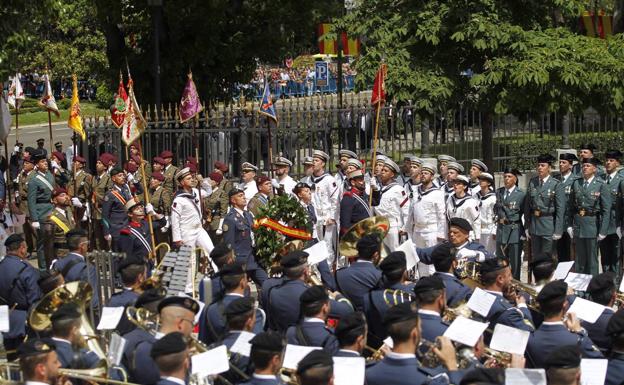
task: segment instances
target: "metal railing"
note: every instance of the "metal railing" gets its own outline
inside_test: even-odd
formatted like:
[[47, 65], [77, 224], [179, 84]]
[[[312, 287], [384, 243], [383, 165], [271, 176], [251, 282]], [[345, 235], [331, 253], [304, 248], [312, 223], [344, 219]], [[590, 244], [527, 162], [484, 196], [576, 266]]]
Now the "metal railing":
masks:
[[[200, 172], [208, 174], [217, 160], [228, 162], [232, 175], [239, 175], [239, 166], [247, 160], [264, 170], [268, 169], [269, 124], [271, 128], [271, 144], [274, 156], [280, 154], [292, 160], [295, 166], [291, 173], [300, 174], [303, 157], [311, 154], [312, 149], [323, 149], [336, 159], [337, 150], [344, 148], [363, 154], [371, 150], [376, 114], [370, 103], [370, 92], [345, 94], [342, 109], [337, 105], [337, 95], [321, 95], [276, 101], [278, 120], [276, 124], [257, 112], [258, 102], [241, 100], [228, 106], [206, 106], [196, 122], [180, 123], [176, 105], [160, 106], [157, 114], [155, 106], [146, 107], [143, 111], [149, 126], [141, 139], [146, 159], [150, 159], [166, 149], [173, 151], [175, 164], [182, 164], [187, 156], [194, 156], [193, 123], [199, 147]], [[399, 161], [405, 154], [432, 156], [445, 153], [453, 156], [466, 165], [474, 158], [484, 159], [495, 171], [509, 165], [523, 169], [532, 168], [533, 159], [539, 154], [568, 146], [575, 148], [582, 142], [595, 141], [600, 150], [624, 147], [622, 121], [620, 117], [605, 117], [593, 111], [578, 115], [552, 113], [548, 114], [498, 115], [485, 113], [460, 106], [446, 111], [422, 115], [412, 105], [387, 103], [380, 111], [379, 149]], [[120, 131], [111, 124], [108, 117], [86, 119], [89, 143], [83, 143], [82, 152], [89, 154], [89, 168], [95, 169], [95, 159], [103, 152], [114, 152], [125, 162], [126, 156], [120, 137]]]

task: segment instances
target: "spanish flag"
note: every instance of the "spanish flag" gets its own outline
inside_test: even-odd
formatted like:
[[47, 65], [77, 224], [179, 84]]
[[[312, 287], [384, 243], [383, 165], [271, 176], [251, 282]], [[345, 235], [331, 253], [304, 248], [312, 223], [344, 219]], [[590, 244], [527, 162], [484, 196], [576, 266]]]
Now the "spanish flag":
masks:
[[72, 76], [73, 80], [73, 84], [72, 97], [69, 116], [68, 125], [71, 129], [75, 131], [80, 136], [83, 141], [86, 140], [86, 134], [83, 127], [81, 114], [80, 109], [80, 104], [78, 96], [77, 81], [77, 77], [75, 74]]
[[[319, 53], [326, 55], [338, 55], [338, 39], [328, 39], [327, 35], [333, 32], [335, 32], [332, 24], [324, 23], [318, 25], [318, 31]], [[351, 39], [346, 32], [341, 32], [339, 36], [342, 46], [342, 51], [345, 56], [358, 56], [360, 51], [360, 42], [359, 38]]]

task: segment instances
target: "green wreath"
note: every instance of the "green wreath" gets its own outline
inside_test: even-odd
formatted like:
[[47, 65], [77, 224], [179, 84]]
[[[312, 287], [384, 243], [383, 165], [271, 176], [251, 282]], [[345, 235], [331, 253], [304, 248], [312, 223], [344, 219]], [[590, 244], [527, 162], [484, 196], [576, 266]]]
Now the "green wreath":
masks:
[[288, 242], [298, 239], [295, 237], [291, 237], [268, 226], [258, 226], [258, 222], [265, 218], [281, 223], [291, 229], [298, 231], [303, 231], [309, 234], [312, 234], [312, 224], [309, 219], [308, 213], [297, 199], [289, 195], [277, 195], [270, 199], [268, 204], [259, 208], [254, 228], [256, 260], [262, 264], [266, 269], [279, 264], [280, 251]]

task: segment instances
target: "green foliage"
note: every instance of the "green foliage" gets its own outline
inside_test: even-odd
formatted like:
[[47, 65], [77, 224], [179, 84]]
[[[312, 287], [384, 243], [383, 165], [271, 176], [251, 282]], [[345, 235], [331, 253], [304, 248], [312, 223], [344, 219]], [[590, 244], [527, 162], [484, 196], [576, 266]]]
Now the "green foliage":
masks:
[[[620, 34], [607, 40], [586, 37], [577, 33], [578, 17], [588, 4], [582, 0], [501, 0], [479, 0], [465, 1], [449, 0], [427, 1], [362, 0], [359, 7], [340, 21], [340, 25], [353, 34], [364, 36], [364, 54], [356, 62], [358, 87], [370, 84], [382, 60], [388, 64], [387, 90], [389, 95], [399, 100], [410, 100], [424, 115], [449, 108], [459, 103], [488, 112], [500, 113], [581, 111], [591, 106], [601, 111], [620, 111], [624, 109], [624, 39]], [[474, 76], [465, 76], [470, 71]]]
[[113, 99], [113, 93], [110, 89], [105, 82], [101, 82], [97, 87], [96, 92], [96, 101], [99, 107], [105, 109], [109, 108], [111, 106]]
[[[306, 231], [312, 233], [312, 225], [305, 210], [298, 200], [291, 196], [287, 195], [277, 195], [271, 199], [267, 205], [260, 208], [257, 220], [266, 217], [277, 221], [289, 227]], [[267, 227], [261, 226], [254, 230], [256, 246], [255, 250], [257, 260], [267, 267], [271, 266], [275, 263], [276, 254], [286, 243], [294, 239], [284, 235]]]

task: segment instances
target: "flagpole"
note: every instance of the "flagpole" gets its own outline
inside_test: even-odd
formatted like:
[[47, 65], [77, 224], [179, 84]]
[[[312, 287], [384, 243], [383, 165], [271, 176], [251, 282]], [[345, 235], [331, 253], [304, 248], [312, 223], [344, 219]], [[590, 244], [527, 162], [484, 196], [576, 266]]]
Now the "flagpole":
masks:
[[[76, 165], [75, 158], [77, 154], [77, 144], [76, 146], [77, 139], [77, 135], [74, 130], [72, 143], [73, 149], [72, 169], [73, 169], [73, 193], [75, 197], [79, 193], [77, 192], [76, 175], [77, 170], [76, 169]], [[77, 209], [73, 211], [74, 219], [76, 225], [80, 225], [80, 220], [83, 218], [78, 217]], [[86, 205], [90, 197], [86, 197], [87, 199]], [[50, 113], [48, 110], [48, 116]]]
[[17, 101], [16, 102], [16, 123], [16, 143], [20, 142], [19, 141], [19, 107]]
[[[375, 169], [376, 165], [377, 157], [378, 135], [379, 124], [381, 105], [381, 101], [379, 96], [376, 105], [376, 119], [374, 132], [373, 143], [373, 155], [372, 162], [371, 177], [374, 178]], [[381, 90], [383, 86], [384, 79], [382, 78], [379, 88], [378, 94], [381, 95]], [[372, 207], [372, 190], [370, 195], [369, 193], [369, 207]], [[383, 62], [380, 66], [380, 70], [383, 73], [382, 66], [383, 68]], [[382, 73], [382, 77], [386, 75]]]
[[[140, 167], [142, 178], [144, 192], [145, 202], [146, 205], [150, 203], [149, 191], [148, 186], [145, 170], [145, 166], [143, 158], [142, 144], [140, 140], [137, 142], [139, 149]], [[155, 238], [152, 220], [152, 216], [148, 213], [147, 217], [150, 233], [151, 242], [152, 248], [152, 256], [154, 260], [158, 260], [155, 252], [156, 247]]]
[[[195, 150], [195, 159], [197, 163], [197, 172], [199, 175], [199, 146], [196, 133], [196, 127], [199, 122], [199, 113], [197, 113], [194, 118], [192, 127], [193, 133], [192, 133]], [[200, 203], [200, 210], [201, 214], [200, 223], [203, 228], [204, 222], [204, 204], [201, 191], [202, 189], [201, 183], [198, 179], [198, 183], [197, 187], [198, 191], [198, 196]]]
[[50, 150], [50, 154], [52, 153], [54, 149], [53, 138], [52, 127], [51, 118], [51, 114], [50, 110], [47, 111], [48, 117], [49, 134]]
[[6, 186], [7, 190], [8, 202], [9, 211], [11, 218], [12, 221], [13, 219], [12, 200], [12, 194], [11, 190], [12, 180], [10, 168], [10, 159], [8, 155], [8, 135], [6, 139], [4, 145], [5, 149], [5, 157], [7, 161], [7, 166], [6, 173], [7, 177]]

